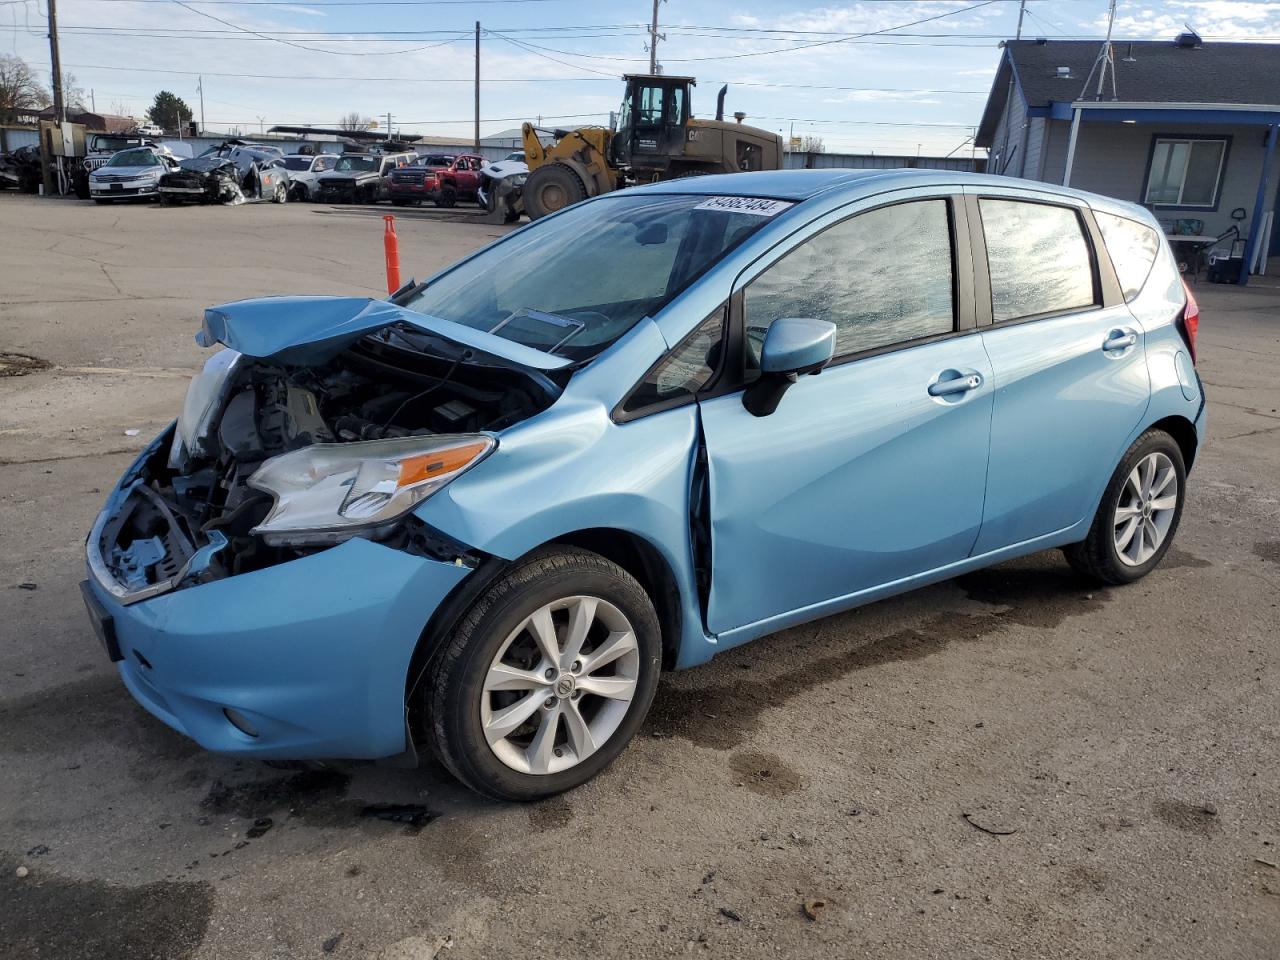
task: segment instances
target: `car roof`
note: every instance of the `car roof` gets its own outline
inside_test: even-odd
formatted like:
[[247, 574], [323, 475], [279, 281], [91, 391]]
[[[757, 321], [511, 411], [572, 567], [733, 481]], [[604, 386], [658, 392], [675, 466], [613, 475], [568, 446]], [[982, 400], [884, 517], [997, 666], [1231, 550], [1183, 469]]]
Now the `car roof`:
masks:
[[863, 192], [863, 187], [879, 192], [899, 188], [958, 185], [1021, 188], [1042, 193], [1054, 193], [1079, 199], [1092, 200], [1094, 195], [1056, 185], [1007, 177], [946, 170], [912, 169], [823, 169], [762, 171], [690, 177], [631, 188], [627, 193], [642, 192], [672, 194], [709, 194], [800, 201], [835, 192], [847, 193], [852, 196]]

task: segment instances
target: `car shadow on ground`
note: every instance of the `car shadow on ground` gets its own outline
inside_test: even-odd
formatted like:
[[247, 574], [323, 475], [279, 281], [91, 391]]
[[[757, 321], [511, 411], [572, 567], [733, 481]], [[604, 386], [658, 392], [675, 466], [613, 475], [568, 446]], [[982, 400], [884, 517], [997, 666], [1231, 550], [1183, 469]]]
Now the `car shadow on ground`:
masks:
[[[768, 722], [767, 712], [820, 686], [865, 669], [932, 656], [954, 645], [994, 642], [999, 632], [1013, 626], [1051, 630], [1068, 619], [1100, 611], [1110, 600], [1111, 591], [1076, 575], [1054, 550], [1005, 563], [853, 611], [786, 630], [725, 653], [701, 667], [664, 677], [640, 735], [726, 751], [749, 742]], [[138, 708], [114, 674], [97, 674], [0, 705], [0, 753], [55, 756], [70, 770], [108, 751], [144, 792], [157, 792], [173, 817], [236, 817], [247, 821], [290, 820], [304, 826], [416, 833], [445, 812], [456, 815], [493, 806], [457, 784], [423, 748], [416, 770], [352, 762], [272, 767], [260, 762], [215, 756]], [[1206, 564], [1182, 551], [1171, 550], [1160, 570]], [[547, 800], [545, 810], [530, 815], [556, 820], [556, 802]]]

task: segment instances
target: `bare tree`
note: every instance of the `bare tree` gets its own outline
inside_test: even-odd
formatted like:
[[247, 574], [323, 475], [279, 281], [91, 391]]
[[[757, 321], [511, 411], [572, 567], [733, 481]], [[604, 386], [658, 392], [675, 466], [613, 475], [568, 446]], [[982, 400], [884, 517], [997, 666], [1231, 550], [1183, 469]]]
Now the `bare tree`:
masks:
[[369, 117], [361, 115], [358, 111], [353, 111], [344, 115], [338, 122], [338, 128], [346, 132], [356, 132], [368, 129], [371, 121]]
[[0, 121], [13, 121], [19, 117], [37, 112], [50, 103], [49, 93], [36, 79], [29, 65], [22, 58], [4, 53], [0, 58]]
[[815, 135], [805, 135], [802, 140], [801, 147], [801, 152], [816, 153], [825, 153], [826, 149], [823, 138]]
[[90, 99], [85, 89], [79, 83], [74, 74], [64, 72], [62, 76], [62, 85], [64, 105], [67, 112], [86, 112], [90, 106]]

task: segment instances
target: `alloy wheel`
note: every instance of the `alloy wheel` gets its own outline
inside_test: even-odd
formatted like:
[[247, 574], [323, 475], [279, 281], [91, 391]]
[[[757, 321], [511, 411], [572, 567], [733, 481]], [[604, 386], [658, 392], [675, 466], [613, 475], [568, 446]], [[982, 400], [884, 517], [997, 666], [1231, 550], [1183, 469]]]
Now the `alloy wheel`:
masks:
[[640, 670], [640, 653], [635, 631], [626, 616], [611, 603], [593, 596], [573, 596], [546, 603], [527, 617], [502, 643], [485, 676], [480, 701], [481, 728], [488, 744], [501, 763], [524, 774], [545, 775], [573, 768], [601, 748], [621, 725], [636, 694]]
[[1121, 562], [1129, 566], [1139, 566], [1147, 562], [1160, 548], [1167, 536], [1176, 514], [1179, 495], [1177, 472], [1170, 458], [1162, 452], [1152, 452], [1135, 465], [1121, 488], [1113, 519], [1113, 538], [1116, 552]]

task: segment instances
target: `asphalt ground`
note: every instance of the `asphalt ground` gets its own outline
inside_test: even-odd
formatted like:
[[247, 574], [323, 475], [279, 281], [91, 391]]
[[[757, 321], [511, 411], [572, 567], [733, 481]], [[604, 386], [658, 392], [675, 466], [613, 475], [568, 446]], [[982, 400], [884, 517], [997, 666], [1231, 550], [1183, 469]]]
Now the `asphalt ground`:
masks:
[[[763, 639], [662, 682], [650, 721], [617, 763], [586, 787], [532, 807], [480, 802], [437, 768], [291, 771], [210, 755], [153, 719], [130, 699], [88, 628], [79, 594], [83, 539], [106, 490], [148, 438], [173, 417], [203, 353], [192, 341], [204, 306], [248, 296], [285, 293], [381, 295], [383, 208], [260, 205], [225, 208], [110, 207], [0, 195], [0, 351], [39, 358], [26, 375], [0, 376], [0, 958], [232, 958], [759, 957], [1272, 958], [1280, 954], [1280, 377], [1280, 278], [1260, 278], [1247, 289], [1202, 285], [1201, 369], [1210, 401], [1209, 436], [1191, 476], [1189, 500], [1172, 553], [1150, 577], [1130, 587], [1102, 589], [1074, 577], [1056, 553], [1043, 553]], [[397, 210], [404, 275], [422, 275], [506, 230], [459, 211]], [[364, 815], [370, 804], [417, 804], [427, 812], [408, 825]]]

